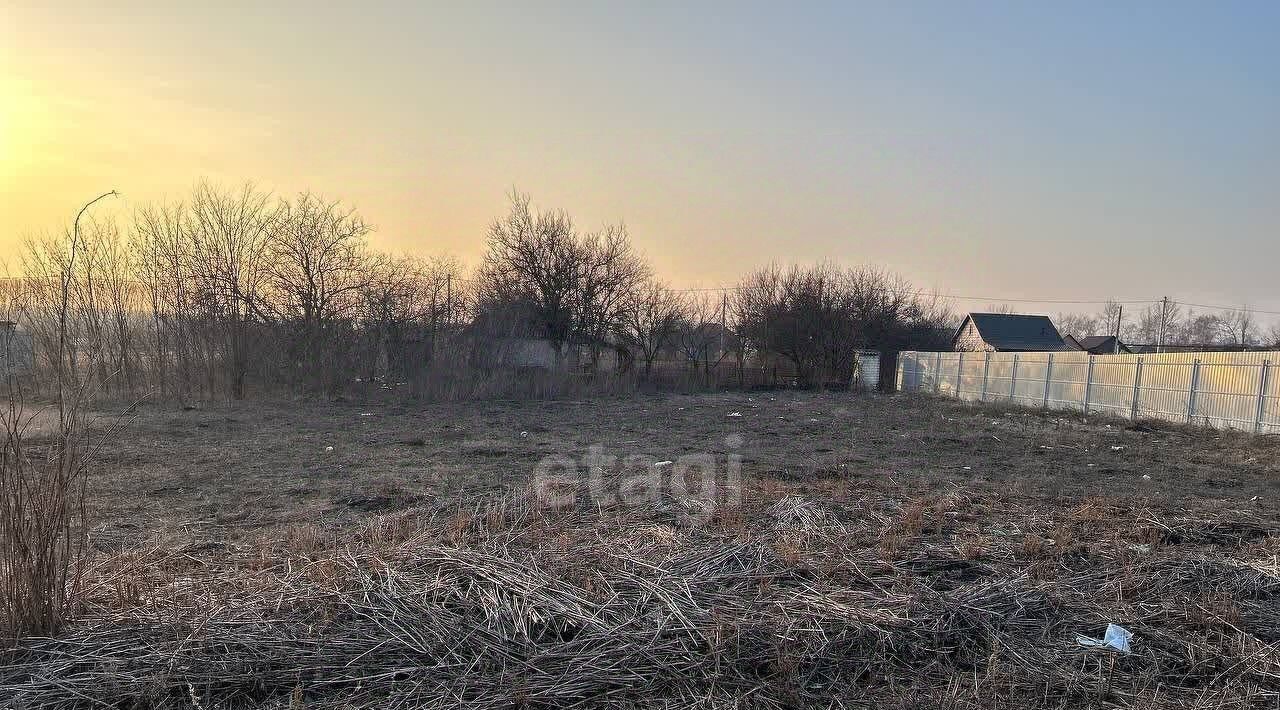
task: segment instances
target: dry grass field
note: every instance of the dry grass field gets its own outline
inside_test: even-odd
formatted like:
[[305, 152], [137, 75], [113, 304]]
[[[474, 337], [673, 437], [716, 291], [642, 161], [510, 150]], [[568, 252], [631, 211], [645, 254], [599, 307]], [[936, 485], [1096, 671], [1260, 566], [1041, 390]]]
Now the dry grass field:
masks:
[[[540, 707], [1275, 707], [1280, 701], [1280, 439], [961, 404], [921, 397], [762, 392], [711, 395], [425, 405], [291, 402], [189, 410], [144, 405], [98, 452], [91, 484], [92, 560], [78, 621], [56, 639], [30, 639], [0, 658], [0, 706], [149, 708]], [[620, 459], [589, 487], [585, 464], [576, 503], [547, 505], [533, 476], [539, 461], [556, 454], [582, 463], [592, 447]], [[720, 476], [740, 464], [741, 482], [708, 498], [670, 485], [683, 456], [709, 454]], [[1133, 631], [1132, 654], [1116, 654], [1078, 646], [1075, 635], [1099, 636], [1110, 621]], [[649, 472], [657, 493], [635, 492], [635, 476]]]

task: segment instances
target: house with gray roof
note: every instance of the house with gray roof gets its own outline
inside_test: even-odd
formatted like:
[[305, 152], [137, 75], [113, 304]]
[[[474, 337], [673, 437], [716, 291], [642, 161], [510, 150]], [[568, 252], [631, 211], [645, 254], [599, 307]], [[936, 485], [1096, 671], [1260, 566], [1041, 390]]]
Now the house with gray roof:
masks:
[[969, 313], [952, 339], [953, 351], [1031, 352], [1036, 351], [1060, 351], [1066, 348], [1063, 339], [1048, 316], [998, 313]]

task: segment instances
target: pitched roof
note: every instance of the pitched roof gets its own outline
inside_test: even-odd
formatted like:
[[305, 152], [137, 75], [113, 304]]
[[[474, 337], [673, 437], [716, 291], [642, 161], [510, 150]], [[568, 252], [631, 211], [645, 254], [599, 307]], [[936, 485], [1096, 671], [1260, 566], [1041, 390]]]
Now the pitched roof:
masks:
[[[999, 350], [1006, 351], [1058, 351], [1064, 348], [1063, 340], [1049, 317], [1042, 315], [1007, 314], [993, 313], [970, 313], [966, 318], [966, 323], [971, 320], [985, 343]], [[961, 323], [961, 332], [965, 324]]]
[[1086, 337], [1079, 340], [1082, 349], [1097, 354], [1110, 354], [1116, 352], [1126, 353], [1130, 352], [1126, 345], [1122, 341], [1117, 346], [1116, 337], [1113, 335], [1099, 335]]
[[1062, 336], [1064, 347], [1071, 350], [1083, 350], [1085, 349], [1080, 342], [1073, 335], [1068, 334]]

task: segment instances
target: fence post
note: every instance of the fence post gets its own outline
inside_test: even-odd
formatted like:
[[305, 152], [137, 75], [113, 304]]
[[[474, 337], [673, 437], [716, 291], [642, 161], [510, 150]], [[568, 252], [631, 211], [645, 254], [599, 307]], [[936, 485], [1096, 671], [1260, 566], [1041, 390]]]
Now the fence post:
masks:
[[1092, 378], [1094, 370], [1094, 357], [1091, 353], [1088, 358], [1088, 362], [1085, 385], [1083, 396], [1083, 412], [1086, 416], [1089, 412], [1091, 390]]
[[1140, 355], [1137, 360], [1135, 368], [1135, 372], [1131, 406], [1131, 420], [1136, 420], [1139, 413], [1139, 406], [1141, 391], [1141, 383], [1144, 360]]
[[1016, 381], [1019, 359], [1019, 355], [1015, 352], [1011, 369], [1011, 378], [1009, 393], [1010, 402], [1016, 402]]
[[962, 399], [962, 386], [963, 370], [964, 352], [960, 351], [957, 363], [957, 379], [955, 387], [955, 395], [957, 399]]
[[1189, 392], [1187, 412], [1187, 424], [1192, 423], [1196, 412], [1197, 396], [1202, 361], [1198, 357], [1193, 363]]
[[1053, 353], [1049, 353], [1047, 363], [1042, 406], [1044, 409], [1048, 409], [1050, 394], [1054, 357]]
[[942, 354], [940, 350], [936, 353], [934, 373], [934, 393], [936, 394], [940, 393], [940, 381]]
[[991, 359], [991, 351], [986, 351], [984, 362], [984, 369], [980, 397], [980, 402], [985, 402], [985, 397], [987, 389], [989, 367]]
[[1254, 426], [1254, 433], [1261, 433], [1263, 425], [1266, 409], [1265, 404], [1269, 385], [1271, 360], [1264, 360], [1261, 366], [1260, 380]]

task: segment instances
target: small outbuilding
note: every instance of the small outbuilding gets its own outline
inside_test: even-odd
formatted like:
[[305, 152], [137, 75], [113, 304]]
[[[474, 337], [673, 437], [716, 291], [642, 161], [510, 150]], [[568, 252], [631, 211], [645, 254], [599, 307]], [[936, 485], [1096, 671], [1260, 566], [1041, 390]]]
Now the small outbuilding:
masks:
[[30, 333], [18, 331], [16, 323], [11, 321], [0, 321], [0, 377], [29, 372], [33, 368], [34, 356], [33, 340]]

